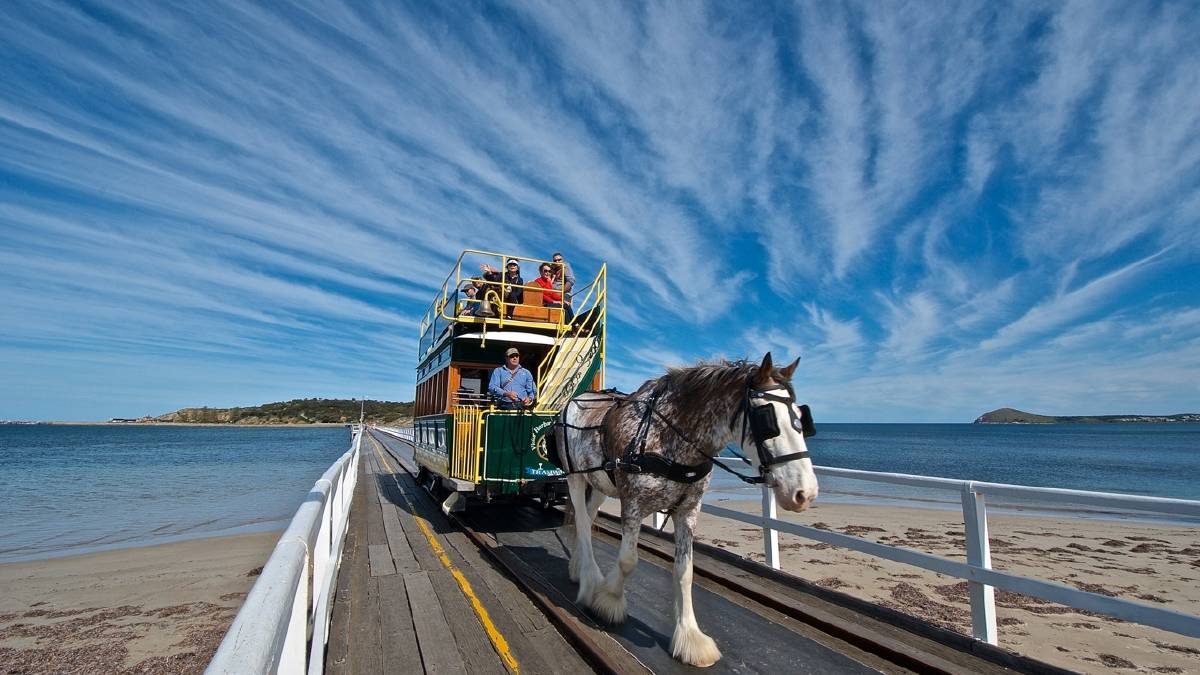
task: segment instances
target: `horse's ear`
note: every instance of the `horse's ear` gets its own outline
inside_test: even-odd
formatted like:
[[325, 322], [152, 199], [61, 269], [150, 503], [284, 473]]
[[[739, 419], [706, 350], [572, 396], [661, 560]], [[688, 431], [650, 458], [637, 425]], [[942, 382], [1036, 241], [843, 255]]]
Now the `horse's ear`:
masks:
[[773, 372], [773, 365], [771, 353], [767, 352], [764, 356], [762, 361], [755, 375], [754, 379], [757, 384], [762, 384], [770, 380]]
[[798, 356], [791, 364], [780, 370], [781, 374], [785, 379], [790, 380], [800, 361]]

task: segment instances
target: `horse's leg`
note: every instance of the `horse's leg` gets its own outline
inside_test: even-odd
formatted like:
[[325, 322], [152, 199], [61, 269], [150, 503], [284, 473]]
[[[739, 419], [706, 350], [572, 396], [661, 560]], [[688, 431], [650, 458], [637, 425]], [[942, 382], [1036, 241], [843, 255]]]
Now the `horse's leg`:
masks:
[[568, 479], [569, 490], [575, 519], [575, 543], [572, 553], [569, 568], [570, 577], [580, 583], [577, 601], [585, 604], [589, 604], [597, 586], [602, 580], [602, 575], [595, 561], [592, 549], [592, 532], [590, 514], [587, 504], [586, 490], [588, 484], [585, 477], [578, 475], [570, 475]]
[[[563, 523], [558, 530], [559, 536], [568, 547], [573, 547], [575, 538], [575, 524], [573, 503], [568, 499], [566, 505]], [[607, 497], [602, 491], [592, 485], [587, 488], [587, 502], [589, 513], [589, 522], [595, 522], [598, 511]], [[572, 581], [578, 581], [576, 569], [572, 574]]]
[[592, 608], [600, 618], [614, 624], [622, 622], [626, 617], [626, 601], [624, 591], [625, 580], [633, 573], [638, 561], [638, 551], [637, 546], [641, 523], [640, 509], [635, 499], [627, 498], [622, 500], [622, 539], [616, 564], [604, 580], [603, 584], [598, 588], [591, 604]]
[[675, 658], [687, 664], [702, 667], [710, 666], [721, 658], [721, 654], [714, 641], [700, 630], [695, 618], [692, 601], [692, 578], [693, 534], [700, 506], [698, 502], [685, 514], [677, 512], [674, 516], [674, 534], [676, 545], [674, 567], [674, 606], [676, 623], [671, 641], [671, 652]]

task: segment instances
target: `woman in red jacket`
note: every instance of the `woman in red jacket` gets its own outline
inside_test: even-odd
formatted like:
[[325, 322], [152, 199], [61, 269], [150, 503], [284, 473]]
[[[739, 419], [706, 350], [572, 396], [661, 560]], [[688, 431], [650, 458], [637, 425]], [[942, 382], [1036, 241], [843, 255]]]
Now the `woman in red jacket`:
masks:
[[551, 266], [547, 263], [542, 263], [539, 269], [539, 277], [533, 281], [533, 285], [543, 288], [542, 293], [543, 306], [549, 308], [562, 308], [562, 293], [554, 290], [553, 273]]

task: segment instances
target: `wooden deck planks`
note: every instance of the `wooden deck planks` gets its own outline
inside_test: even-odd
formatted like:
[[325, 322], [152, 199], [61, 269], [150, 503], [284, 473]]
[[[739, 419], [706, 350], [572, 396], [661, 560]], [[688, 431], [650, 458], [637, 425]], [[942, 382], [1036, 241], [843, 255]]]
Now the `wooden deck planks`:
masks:
[[420, 567], [416, 559], [406, 535], [404, 527], [399, 518], [397, 502], [404, 503], [399, 497], [391, 477], [388, 477], [378, 494], [379, 505], [382, 511], [385, 533], [391, 553], [396, 571], [402, 573], [419, 571]]
[[466, 673], [466, 667], [450, 629], [435, 591], [426, 571], [405, 574], [403, 578], [408, 597], [424, 669], [428, 673], [446, 674], [455, 673]]
[[[352, 619], [351, 610], [353, 591], [356, 585], [354, 580], [355, 576], [364, 577], [366, 572], [361, 564], [361, 545], [365, 535], [362, 529], [362, 519], [351, 517], [348, 522], [346, 536], [342, 551], [342, 560], [338, 575], [336, 592], [334, 597], [327, 643], [326, 662], [326, 670], [333, 675], [340, 675], [353, 672], [349, 654], [351, 648], [350, 637]], [[352, 497], [351, 514], [365, 503], [365, 491], [357, 486]], [[359, 479], [360, 483], [364, 471], [360, 462]]]
[[387, 672], [402, 673], [412, 673], [421, 672], [423, 668], [416, 631], [402, 573], [379, 578], [379, 607], [381, 626], [382, 660]]
[[[548, 622], [545, 617], [512, 582], [499, 573], [479, 552], [466, 536], [454, 527], [434, 502], [407, 474], [396, 476], [416, 511], [438, 532], [444, 552], [469, 582], [476, 597], [488, 611], [490, 620], [507, 642], [510, 652], [520, 664], [521, 671], [527, 673], [559, 673], [568, 664], [582, 664], [577, 654]], [[467, 660], [468, 669], [472, 672], [494, 672], [483, 668], [499, 667], [503, 673], [504, 667], [486, 635], [483, 626], [449, 574], [444, 576], [454, 587], [437, 585], [441, 577], [430, 571], [450, 624], [456, 635], [465, 634], [470, 646], [458, 640], [464, 654], [482, 654], [488, 656], [481, 664]], [[494, 588], [506, 589], [507, 602], [501, 602]], [[456, 624], [452, 618], [460, 615], [468, 620]], [[518, 609], [515, 616], [509, 609], [510, 605]]]
[[[325, 668], [332, 673], [420, 672], [502, 675], [508, 670], [468, 597], [441, 558], [443, 554], [469, 583], [476, 600], [486, 609], [492, 625], [503, 637], [522, 672], [536, 675], [585, 669], [586, 665], [516, 586], [473, 547], [468, 539], [443, 515], [437, 505], [389, 453], [386, 460], [398, 473], [392, 476], [386, 463], [380, 461], [373, 444], [365, 439], [334, 605]], [[432, 532], [442, 555], [435, 551], [418, 519]]]

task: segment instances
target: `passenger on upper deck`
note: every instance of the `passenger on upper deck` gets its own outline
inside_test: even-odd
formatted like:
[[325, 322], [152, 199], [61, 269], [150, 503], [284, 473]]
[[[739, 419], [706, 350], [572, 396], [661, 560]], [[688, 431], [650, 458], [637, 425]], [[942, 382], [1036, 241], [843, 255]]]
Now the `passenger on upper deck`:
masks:
[[555, 291], [555, 285], [553, 281], [553, 272], [550, 264], [546, 263], [542, 263], [539, 269], [539, 277], [531, 283], [543, 289], [542, 294], [542, 306], [550, 308], [558, 308], [562, 306], [562, 297], [561, 293]]
[[462, 292], [465, 298], [459, 315], [470, 316], [475, 315], [480, 303], [477, 301], [482, 301], [482, 295], [483, 285], [480, 279], [476, 277], [465, 282], [462, 288]]
[[574, 314], [571, 292], [575, 283], [575, 278], [570, 264], [566, 262], [562, 253], [556, 251], [552, 255], [554, 274], [553, 279], [555, 288], [562, 291], [561, 295], [564, 308], [566, 322], [572, 322]]
[[506, 318], [512, 318], [513, 311], [516, 305], [522, 304], [523, 300], [523, 291], [524, 281], [521, 275], [518, 260], [510, 258], [506, 264], [506, 270], [504, 276], [504, 281], [507, 286], [504, 301], [506, 305]]
[[490, 394], [500, 399], [498, 406], [502, 409], [517, 409], [531, 405], [536, 397], [537, 392], [532, 375], [529, 371], [520, 365], [520, 353], [514, 346], [506, 351], [505, 365], [494, 369], [490, 377], [488, 390]]

